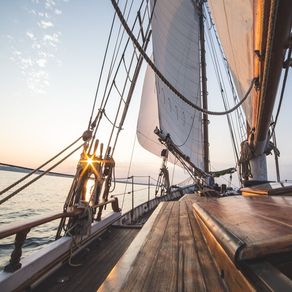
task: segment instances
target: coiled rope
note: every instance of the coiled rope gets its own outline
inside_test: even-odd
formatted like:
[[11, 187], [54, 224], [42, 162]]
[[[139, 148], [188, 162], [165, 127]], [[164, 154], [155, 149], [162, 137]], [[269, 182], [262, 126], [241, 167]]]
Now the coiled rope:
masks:
[[116, 1], [115, 0], [111, 0], [113, 6], [124, 28], [132, 41], [147, 63], [166, 86], [176, 95], [183, 101], [190, 106], [195, 109], [203, 113], [211, 115], [226, 115], [231, 113], [241, 106], [248, 97], [252, 89], [255, 82], [256, 78], [253, 78], [247, 92], [238, 104], [237, 104], [232, 108], [228, 110], [219, 112], [214, 111], [210, 111], [202, 108], [193, 103], [175, 88], [164, 76], [151, 60], [141, 46], [129, 27]]

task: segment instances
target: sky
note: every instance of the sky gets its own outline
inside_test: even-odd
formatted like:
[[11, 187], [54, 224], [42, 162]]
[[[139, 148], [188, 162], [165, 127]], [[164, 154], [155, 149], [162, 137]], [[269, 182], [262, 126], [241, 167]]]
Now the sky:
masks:
[[[1, 104], [0, 109], [0, 162], [26, 166], [34, 168], [54, 155], [82, 134], [87, 127], [110, 24], [114, 12], [109, 0], [14, 0], [10, 1], [0, 0], [0, 100]], [[161, 163], [160, 159], [140, 147], [135, 137], [136, 123], [145, 69], [144, 64], [125, 125], [120, 138], [115, 158], [119, 177], [127, 177], [133, 145], [135, 144], [133, 160], [129, 174], [157, 177]], [[210, 117], [210, 151], [212, 170], [235, 166], [233, 157], [231, 143], [225, 117]], [[277, 141], [281, 152], [280, 165], [283, 169], [282, 179], [292, 178], [291, 140], [289, 127], [292, 122], [292, 117], [289, 111], [292, 101], [286, 93], [277, 129]], [[216, 92], [216, 86], [208, 86], [210, 109], [222, 110], [222, 104]], [[79, 154], [75, 154], [57, 170], [68, 173], [74, 173]], [[272, 166], [274, 158], [269, 158], [271, 178], [275, 176]], [[177, 178], [181, 178], [186, 174], [176, 166]], [[214, 84], [216, 77], [212, 73], [208, 76], [209, 84]], [[292, 79], [289, 75], [287, 92], [292, 92]]]

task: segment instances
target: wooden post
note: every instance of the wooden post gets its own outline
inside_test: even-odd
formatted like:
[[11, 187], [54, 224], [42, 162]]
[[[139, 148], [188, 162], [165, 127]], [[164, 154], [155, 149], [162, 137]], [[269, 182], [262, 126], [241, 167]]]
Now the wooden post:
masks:
[[22, 253], [22, 248], [24, 241], [25, 243], [26, 237], [27, 235], [30, 230], [31, 229], [26, 229], [19, 232], [17, 233], [15, 237], [15, 247], [11, 255], [10, 261], [9, 264], [4, 267], [4, 271], [10, 273], [12, 273], [21, 268], [22, 264], [20, 262], [21, 257]]

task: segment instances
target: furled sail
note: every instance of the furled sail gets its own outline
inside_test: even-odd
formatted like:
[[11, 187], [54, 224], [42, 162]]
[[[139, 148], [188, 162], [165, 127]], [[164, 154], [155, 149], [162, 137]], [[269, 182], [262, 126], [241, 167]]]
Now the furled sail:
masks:
[[[216, 24], [216, 29], [218, 32], [223, 49], [228, 61], [239, 96], [241, 98], [245, 95], [249, 88], [254, 75], [253, 59], [254, 55], [254, 22], [253, 1], [231, 0], [233, 1], [223, 0], [209, 0], [208, 2], [210, 6], [213, 18]], [[247, 100], [243, 105], [243, 106], [247, 120], [250, 126], [252, 126], [252, 104], [250, 100]]]
[[[189, 97], [191, 101], [201, 107], [200, 73], [199, 58], [199, 16], [193, 1], [187, 0], [164, 0], [154, 1], [150, 1], [154, 9], [154, 15], [152, 20], [153, 40], [153, 53], [154, 63], [166, 78], [183, 94]], [[157, 137], [149, 136], [157, 125], [165, 134], [169, 134], [175, 144], [185, 155], [189, 156], [191, 161], [200, 168], [203, 168], [203, 147], [202, 124], [202, 117], [201, 113], [193, 109], [182, 101], [156, 76], [148, 71], [144, 83], [138, 127], [138, 138], [143, 147], [157, 155], [157, 144], [149, 141], [157, 141]], [[154, 105], [150, 100], [157, 96], [159, 124], [154, 125], [152, 118], [156, 113], [149, 111], [149, 107]], [[143, 117], [146, 122], [140, 122]], [[143, 126], [149, 125], [148, 130]]]

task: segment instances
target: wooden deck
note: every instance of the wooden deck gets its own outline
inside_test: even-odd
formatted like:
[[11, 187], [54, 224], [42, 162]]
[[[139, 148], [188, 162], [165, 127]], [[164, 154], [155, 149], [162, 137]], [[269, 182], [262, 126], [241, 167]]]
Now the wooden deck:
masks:
[[93, 242], [81, 253], [72, 259], [72, 263], [76, 266], [71, 266], [67, 263], [56, 271], [37, 287], [31, 290], [41, 292], [54, 291], [58, 292], [62, 291], [87, 292], [96, 291], [105, 279], [113, 267], [114, 266], [133, 240], [139, 231], [139, 229], [111, 228], [101, 235], [98, 239]]
[[[83, 267], [71, 267], [66, 265], [40, 285], [35, 291], [97, 291], [160, 291], [266, 291], [292, 291], [292, 218], [291, 214], [292, 204], [292, 197], [286, 196], [252, 196], [247, 197], [239, 196], [220, 198], [201, 197], [197, 195], [186, 195], [178, 202], [165, 202], [160, 204], [140, 231], [136, 229], [112, 229], [90, 247], [90, 252], [75, 259], [73, 263], [82, 261]], [[62, 279], [67, 280], [62, 283]]]
[[224, 281], [221, 277], [216, 265], [206, 245], [192, 211], [192, 199], [187, 197], [183, 200], [178, 202], [170, 202], [161, 204], [143, 228], [127, 251], [109, 275], [99, 290], [100, 291], [211, 291], [226, 291]]

